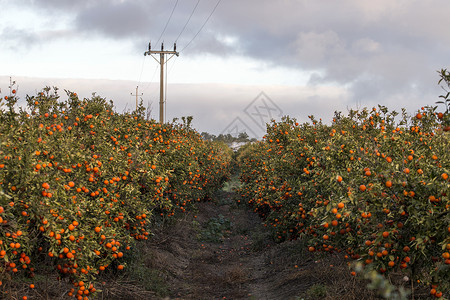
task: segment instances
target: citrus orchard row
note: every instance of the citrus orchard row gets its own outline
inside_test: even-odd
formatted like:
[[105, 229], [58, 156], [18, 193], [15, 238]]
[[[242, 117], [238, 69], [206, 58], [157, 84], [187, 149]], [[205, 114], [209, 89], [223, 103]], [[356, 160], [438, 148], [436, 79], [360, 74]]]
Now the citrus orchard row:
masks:
[[380, 106], [371, 110], [352, 111], [346, 116], [336, 113], [331, 125], [326, 125], [310, 115], [311, 123], [300, 124], [286, 116], [281, 122], [268, 123], [265, 139], [242, 149], [238, 157], [241, 173], [240, 201], [245, 201], [264, 218], [266, 226], [273, 228], [277, 240], [282, 241], [303, 236], [309, 241], [309, 250], [315, 252], [343, 252], [346, 257], [361, 261], [367, 266], [387, 275], [394, 272], [404, 272], [413, 280], [430, 285], [430, 293], [438, 298], [449, 291], [450, 273], [450, 137], [446, 129], [449, 113], [436, 113], [436, 107], [424, 107], [411, 117], [391, 112], [385, 107]]
[[2, 99], [5, 105], [0, 114], [0, 293], [6, 294], [20, 276], [27, 275], [32, 277], [41, 270], [35, 268], [44, 261], [55, 268], [60, 277], [72, 281], [75, 286], [68, 294], [81, 300], [96, 291], [95, 280], [99, 272], [112, 268], [122, 270], [124, 253], [132, 248], [136, 241], [149, 238], [152, 227], [179, 212], [185, 212], [192, 202], [203, 200], [228, 177], [231, 152], [225, 145], [203, 141], [200, 135], [187, 124], [161, 124], [145, 119], [143, 106], [133, 113], [120, 114], [114, 111], [113, 104], [98, 96], [82, 100], [75, 93], [67, 92], [68, 100], [61, 101], [56, 90], [47, 88], [35, 96], [27, 96], [27, 109], [14, 109], [17, 99], [15, 90]]

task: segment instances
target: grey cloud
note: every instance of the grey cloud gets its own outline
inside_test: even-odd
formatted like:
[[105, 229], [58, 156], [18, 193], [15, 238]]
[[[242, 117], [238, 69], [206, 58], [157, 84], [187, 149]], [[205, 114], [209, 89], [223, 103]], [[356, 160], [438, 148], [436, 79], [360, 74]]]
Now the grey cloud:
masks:
[[[70, 15], [73, 20], [73, 29], [86, 33], [98, 33], [104, 37], [116, 39], [149, 41], [156, 42], [163, 31], [176, 1], [136, 0], [82, 0], [78, 1], [54, 0], [17, 0], [15, 5], [29, 5], [38, 10], [55, 16], [64, 15]], [[180, 34], [192, 11], [197, 2], [196, 0], [179, 1], [161, 40], [172, 44]], [[193, 38], [208, 16], [215, 4], [209, 1], [201, 1], [198, 6], [192, 18], [180, 38], [180, 46], [184, 46]], [[213, 47], [210, 53], [216, 53], [217, 47]]]
[[110, 5], [105, 5], [101, 1], [98, 4], [90, 7], [79, 12], [76, 18], [76, 27], [84, 31], [96, 31], [113, 38], [129, 38], [130, 36], [143, 35], [156, 25], [151, 17], [152, 12], [141, 6], [137, 3], [123, 2]]
[[450, 46], [450, 35], [446, 30], [444, 10], [450, 9], [450, 4], [446, 1], [434, 1], [435, 6], [416, 1], [381, 1], [373, 2], [348, 0], [344, 1], [288, 1], [281, 4], [271, 1], [248, 1], [238, 9], [234, 10], [238, 5], [228, 3], [222, 7], [221, 22], [226, 23], [223, 18], [233, 19], [227, 28], [232, 34], [236, 34], [245, 46], [244, 52], [249, 56], [312, 72], [311, 83], [337, 83], [347, 85], [354, 96], [359, 98], [368, 87], [373, 90], [371, 95], [377, 95], [381, 98], [393, 93], [399, 93], [410, 89], [411, 85], [422, 86], [432, 81], [422, 82], [426, 78], [434, 77], [439, 64], [445, 64], [447, 55], [444, 45]]
[[40, 39], [36, 32], [30, 32], [22, 29], [18, 29], [13, 27], [5, 27], [0, 33], [0, 40], [8, 42], [2, 44], [2, 46], [14, 51], [25, 51], [29, 49], [38, 43]]
[[[350, 0], [326, 0], [316, 1], [308, 0], [284, 1], [262, 0], [227, 0], [222, 2], [207, 25], [186, 51], [190, 55], [214, 54], [219, 56], [240, 55], [263, 61], [266, 65], [283, 66], [311, 73], [310, 85], [337, 83], [347, 86], [354, 100], [369, 97], [382, 100], [387, 97], [410, 91], [412, 86], [417, 87], [417, 92], [424, 95], [435, 91], [436, 70], [448, 62], [448, 50], [450, 46], [450, 34], [447, 29], [447, 13], [450, 9], [450, 2], [446, 0], [425, 1], [415, 0], [386, 0], [372, 1]], [[176, 1], [136, 0], [82, 0], [78, 1], [54, 0], [18, 0], [17, 3], [27, 3], [55, 14], [71, 14], [74, 20], [73, 29], [86, 33], [94, 32], [109, 38], [131, 41], [139, 48], [147, 44], [148, 40], [157, 41]], [[163, 37], [167, 45], [174, 42], [188, 18], [196, 2], [184, 0], [179, 3]], [[192, 38], [211, 12], [216, 1], [202, 1], [178, 43], [179, 50], [183, 48]], [[237, 41], [233, 44], [228, 44], [222, 37], [231, 37]], [[32, 36], [22, 35], [32, 41]]]

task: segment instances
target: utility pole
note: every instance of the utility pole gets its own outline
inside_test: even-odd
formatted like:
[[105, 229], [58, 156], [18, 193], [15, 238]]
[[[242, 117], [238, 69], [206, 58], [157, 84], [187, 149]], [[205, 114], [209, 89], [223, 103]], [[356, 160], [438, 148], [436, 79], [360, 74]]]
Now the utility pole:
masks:
[[138, 104], [138, 96], [141, 96], [144, 94], [142, 93], [139, 95], [138, 92], [138, 85], [136, 88], [136, 94], [134, 95], [131, 93], [130, 92], [131, 96], [136, 96], [136, 110], [137, 112]]
[[[175, 55], [179, 57], [179, 52], [176, 51], [176, 43], [174, 43], [174, 50], [172, 51], [164, 50], [164, 43], [161, 44], [161, 50], [151, 50], [151, 43], [149, 43], [148, 49], [149, 50], [144, 53], [144, 56], [149, 55], [151, 55], [160, 65], [160, 123], [163, 124], [164, 122], [164, 64]], [[152, 55], [154, 54], [160, 54], [160, 56], [159, 60], [154, 56]], [[165, 55], [171, 55], [166, 61], [165, 56]]]

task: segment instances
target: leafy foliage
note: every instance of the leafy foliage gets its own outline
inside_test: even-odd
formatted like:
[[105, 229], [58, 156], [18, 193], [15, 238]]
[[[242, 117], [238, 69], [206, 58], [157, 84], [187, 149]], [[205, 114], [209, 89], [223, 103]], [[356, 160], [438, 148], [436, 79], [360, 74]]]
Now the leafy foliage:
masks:
[[26, 98], [27, 109], [13, 110], [18, 98], [14, 94], [3, 98], [8, 109], [0, 111], [0, 284], [0, 292], [8, 292], [8, 282], [13, 282], [20, 273], [33, 277], [41, 260], [50, 260], [61, 278], [74, 282], [75, 288], [68, 294], [85, 296], [96, 291], [95, 282], [98, 273], [108, 268], [122, 269], [126, 266], [122, 259], [125, 251], [130, 250], [137, 241], [147, 239], [151, 234], [152, 227], [157, 226], [166, 219], [185, 212], [193, 202], [204, 200], [228, 178], [231, 150], [220, 144], [205, 141], [187, 124], [161, 124], [144, 119], [144, 110], [123, 114], [115, 113], [113, 103], [95, 95], [88, 99], [79, 99], [76, 93], [66, 91], [68, 99], [62, 102], [57, 89], [45, 88], [41, 93]]
[[323, 252], [345, 252], [347, 257], [364, 263], [367, 268], [386, 274], [399, 271], [407, 273], [408, 277], [431, 285], [433, 294], [439, 297], [450, 290], [450, 183], [449, 179], [450, 167], [450, 138], [443, 125], [448, 118], [448, 109], [442, 113], [436, 112], [437, 107], [423, 107], [413, 116], [408, 116], [404, 111], [397, 122], [398, 113], [389, 111], [386, 107], [380, 106], [371, 110], [350, 111], [347, 117], [337, 112], [332, 125], [325, 125], [310, 115], [311, 123], [299, 124], [291, 118], [269, 124], [264, 141], [247, 146], [240, 151], [238, 158], [242, 170], [240, 191], [241, 200], [246, 202], [263, 217], [267, 226], [272, 228], [276, 239], [280, 241], [306, 236], [309, 240], [309, 250]]

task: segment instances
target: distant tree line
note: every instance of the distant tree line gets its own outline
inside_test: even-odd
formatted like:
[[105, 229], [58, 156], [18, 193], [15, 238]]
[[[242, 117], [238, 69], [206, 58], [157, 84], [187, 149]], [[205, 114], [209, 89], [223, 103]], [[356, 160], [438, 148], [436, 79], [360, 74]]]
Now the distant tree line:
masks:
[[247, 133], [246, 132], [242, 132], [236, 137], [229, 134], [223, 135], [225, 134], [220, 134], [217, 136], [213, 134], [211, 134], [207, 132], [202, 132], [201, 135], [204, 140], [213, 141], [218, 141], [223, 142], [229, 145], [235, 142], [241, 143], [250, 142], [254, 142], [258, 140], [255, 138], [250, 139]]

